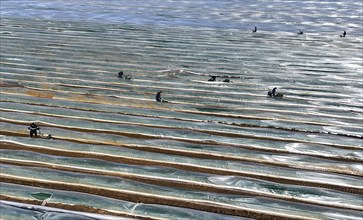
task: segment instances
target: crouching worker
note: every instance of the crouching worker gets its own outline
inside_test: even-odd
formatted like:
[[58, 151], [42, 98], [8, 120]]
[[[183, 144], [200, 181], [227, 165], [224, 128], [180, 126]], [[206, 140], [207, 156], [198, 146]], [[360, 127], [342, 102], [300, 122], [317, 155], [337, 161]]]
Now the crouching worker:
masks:
[[276, 92], [277, 88], [275, 87], [270, 91], [268, 91], [268, 96], [271, 97], [276, 97]]
[[47, 139], [54, 139], [51, 134], [47, 134], [49, 135], [45, 135], [44, 138]]
[[274, 87], [271, 91], [268, 91], [268, 96], [271, 97], [283, 97], [283, 94], [282, 93], [278, 93], [276, 92], [277, 88], [278, 87]]
[[123, 71], [120, 71], [118, 74], [118, 78], [124, 78], [123, 75], [124, 75]]
[[211, 78], [207, 81], [216, 81], [216, 76], [211, 76]]
[[37, 136], [37, 130], [40, 130], [38, 126], [34, 123], [32, 123], [28, 128], [29, 133], [30, 131], [30, 135], [31, 139], [33, 136], [34, 134], [36, 138]]
[[162, 102], [161, 95], [162, 91], [158, 91], [160, 92], [157, 92], [156, 97], [156, 101], [158, 102]]
[[276, 95], [277, 86], [276, 88], [275, 86], [272, 90], [272, 92], [271, 92], [273, 97], [277, 96]]
[[168, 101], [161, 98], [161, 95], [162, 91], [158, 91], [160, 92], [157, 92], [156, 97], [157, 98], [155, 98], [157, 102], [168, 102]]
[[123, 71], [120, 71], [118, 74], [118, 78], [126, 79], [130, 80], [133, 78], [129, 75], [126, 75], [125, 77]]

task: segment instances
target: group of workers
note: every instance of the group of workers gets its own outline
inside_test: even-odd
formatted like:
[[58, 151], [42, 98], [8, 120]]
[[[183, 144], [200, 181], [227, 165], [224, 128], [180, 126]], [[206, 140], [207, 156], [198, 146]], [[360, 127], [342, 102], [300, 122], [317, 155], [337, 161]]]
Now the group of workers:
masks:
[[[268, 91], [268, 96], [271, 97], [279, 97], [282, 95], [276, 93], [277, 87], [275, 87], [270, 91]], [[170, 102], [161, 98], [161, 94], [163, 91], [161, 90], [159, 91], [158, 91], [155, 97], [156, 102]], [[127, 78], [123, 76], [123, 71], [121, 71], [118, 73], [118, 77], [121, 78], [131, 79], [131, 76], [128, 75]], [[216, 78], [217, 76], [212, 75], [210, 79], [207, 80], [211, 82], [217, 81], [216, 80]], [[230, 82], [230, 80], [228, 79], [226, 79], [222, 82]]]
[[[216, 77], [218, 77], [213, 75], [209, 77], [211, 77], [212, 78], [208, 79], [209, 82], [213, 82], [216, 81]], [[224, 79], [223, 82], [230, 82], [230, 80], [228, 79]]]
[[[31, 138], [36, 137], [38, 137], [38, 130], [40, 134], [40, 128], [34, 123], [32, 123], [28, 128], [29, 134]], [[155, 97], [156, 102], [169, 102], [169, 101], [162, 99], [161, 96], [162, 90], [161, 90], [159, 91], [158, 91]], [[268, 96], [273, 97], [277, 97], [277, 93], [276, 92], [277, 88], [276, 87], [272, 89], [272, 90], [268, 92]], [[123, 75], [123, 71], [121, 71], [118, 73], [118, 77], [120, 78], [131, 79], [131, 76], [127, 75], [129, 76], [124, 77]], [[216, 81], [216, 76], [211, 76], [211, 78], [207, 81]], [[48, 135], [43, 138], [47, 139], [53, 139], [53, 138], [49, 133]], [[229, 80], [228, 81], [229, 83]]]
[[[305, 33], [301, 30], [297, 33], [299, 35], [303, 35]], [[345, 30], [342, 35], [339, 36], [341, 37], [345, 37], [346, 36], [346, 32]], [[252, 31], [253, 33], [257, 32], [257, 28], [255, 25], [255, 27]]]
[[[38, 136], [37, 130], [38, 131], [40, 132], [40, 128], [34, 123], [32, 123], [28, 128], [30, 135], [31, 138], [35, 137], [39, 137]], [[270, 91], [268, 91], [268, 96], [271, 97], [277, 97], [280, 95], [281, 97], [281, 94], [278, 94], [276, 93], [277, 87], [275, 87]], [[158, 91], [155, 98], [156, 100], [156, 102], [168, 102], [167, 100], [163, 100], [161, 97], [162, 90]], [[129, 75], [124, 76], [123, 70], [118, 73], [118, 78], [126, 79], [130, 80], [133, 78]], [[216, 76], [211, 76], [211, 77], [208, 81], [213, 82], [211, 81], [216, 81]], [[52, 139], [53, 137], [49, 134], [44, 138], [48, 139]], [[345, 30], [341, 36], [340, 34], [340, 37], [344, 37], [346, 36], [346, 32]], [[298, 35], [302, 35], [303, 33], [303, 31], [301, 29], [298, 33]], [[255, 26], [254, 30], [252, 30], [253, 33], [257, 32], [257, 27]], [[222, 82], [230, 82], [229, 79], [226, 79]]]
[[[277, 88], [275, 87], [270, 91], [268, 91], [268, 96], [271, 97], [278, 97], [279, 95], [281, 96], [282, 94], [277, 94], [276, 92]], [[155, 98], [157, 102], [169, 102], [167, 101], [162, 99], [161, 96], [162, 91], [157, 92], [157, 93]], [[124, 76], [123, 70], [118, 73], [118, 76], [119, 78], [132, 79], [130, 75]], [[208, 81], [212, 82], [216, 81], [216, 77], [218, 76], [214, 76], [212, 75]], [[304, 33], [301, 29], [298, 33], [298, 35], [303, 35]], [[341, 36], [340, 34], [340, 37], [344, 37], [346, 36], [346, 32], [345, 30]], [[252, 29], [252, 32], [257, 32], [257, 28], [256, 25], [253, 31]], [[230, 80], [228, 79], [226, 79], [222, 82], [230, 82]]]

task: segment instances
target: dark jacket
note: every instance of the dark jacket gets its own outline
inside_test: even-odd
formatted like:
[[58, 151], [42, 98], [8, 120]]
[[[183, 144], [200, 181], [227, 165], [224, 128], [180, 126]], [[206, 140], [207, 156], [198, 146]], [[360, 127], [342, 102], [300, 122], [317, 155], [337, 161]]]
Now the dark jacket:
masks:
[[272, 89], [272, 96], [276, 96], [276, 92], [277, 88], [276, 87]]
[[162, 91], [159, 91], [156, 95], [156, 100], [157, 102], [161, 102], [162, 101], [161, 96]]
[[33, 123], [28, 127], [28, 131], [29, 130], [35, 131], [33, 130], [39, 130], [39, 127], [34, 123]]

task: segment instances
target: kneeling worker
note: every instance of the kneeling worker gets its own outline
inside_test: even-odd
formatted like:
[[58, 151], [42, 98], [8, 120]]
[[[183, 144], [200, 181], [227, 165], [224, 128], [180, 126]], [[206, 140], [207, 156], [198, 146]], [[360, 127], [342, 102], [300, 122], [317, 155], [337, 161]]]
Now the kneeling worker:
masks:
[[157, 92], [156, 97], [156, 101], [158, 102], [162, 102], [161, 95], [162, 91], [158, 91], [160, 92]]
[[211, 76], [211, 78], [207, 81], [216, 81], [216, 76]]
[[118, 74], [118, 78], [121, 78], [130, 80], [133, 78], [129, 75], [126, 75], [125, 77], [123, 71], [120, 71]]
[[272, 96], [275, 97], [276, 97], [276, 93], [277, 87], [274, 87], [272, 90]]
[[162, 99], [161, 96], [162, 91], [159, 91], [156, 95], [156, 100], [157, 102], [161, 102], [168, 103], [169, 101]]
[[277, 94], [276, 93], [277, 87], [274, 87], [272, 90], [268, 91], [268, 96], [271, 97], [276, 97]]

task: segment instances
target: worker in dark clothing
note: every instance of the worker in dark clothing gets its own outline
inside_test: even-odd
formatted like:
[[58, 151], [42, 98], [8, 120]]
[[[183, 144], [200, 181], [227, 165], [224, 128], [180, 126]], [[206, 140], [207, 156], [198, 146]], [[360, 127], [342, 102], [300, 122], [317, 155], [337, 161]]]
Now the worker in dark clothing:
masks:
[[156, 101], [158, 102], [162, 102], [161, 95], [162, 91], [159, 91], [156, 95]]
[[133, 78], [129, 75], [126, 75], [125, 77], [123, 71], [120, 71], [118, 74], [118, 78], [126, 79], [130, 80]]
[[159, 91], [156, 95], [156, 101], [158, 102], [169, 103], [169, 101], [161, 98], [161, 95], [162, 91]]
[[345, 30], [342, 35], [339, 36], [341, 37], [345, 37], [346, 36], [346, 32]]
[[207, 81], [216, 81], [216, 76], [211, 76], [211, 78]]
[[255, 29], [252, 31], [253, 33], [257, 32], [257, 27], [255, 25]]
[[32, 123], [28, 128], [28, 130], [30, 131], [30, 135], [31, 139], [33, 136], [34, 134], [36, 138], [37, 136], [37, 130], [39, 130], [39, 127], [34, 123]]
[[303, 35], [303, 31], [301, 29], [298, 33], [298, 35]]
[[272, 96], [275, 97], [276, 96], [276, 92], [277, 88], [276, 87], [272, 89]]

